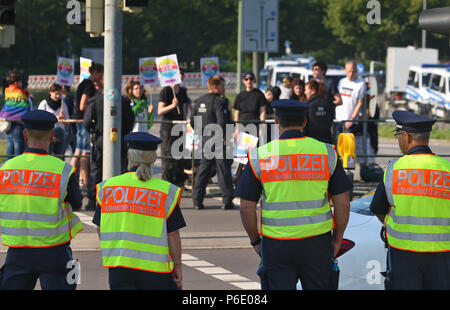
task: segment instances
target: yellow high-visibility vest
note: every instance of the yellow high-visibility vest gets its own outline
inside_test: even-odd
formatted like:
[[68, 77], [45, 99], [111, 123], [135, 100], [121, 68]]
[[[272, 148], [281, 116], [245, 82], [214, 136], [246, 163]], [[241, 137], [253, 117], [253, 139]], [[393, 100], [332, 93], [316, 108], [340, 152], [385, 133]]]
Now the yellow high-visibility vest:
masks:
[[328, 182], [336, 167], [337, 155], [332, 145], [323, 143], [308, 137], [301, 138], [274, 140], [269, 143], [249, 151], [248, 155], [251, 166], [256, 177], [261, 181], [263, 188], [262, 195], [261, 234], [275, 239], [298, 239], [323, 234], [333, 229], [333, 220], [327, 192]]
[[154, 272], [168, 273], [173, 271], [173, 263], [169, 252], [166, 222], [181, 197], [181, 189], [171, 183], [155, 178], [143, 182], [137, 178], [135, 172], [129, 172], [124, 174], [111, 178], [97, 185], [97, 201], [101, 208], [101, 216], [100, 235], [103, 263], [104, 267], [123, 267]]
[[450, 251], [450, 162], [433, 154], [419, 154], [417, 155], [407, 155], [391, 161], [385, 171], [384, 180], [386, 192], [390, 206], [389, 212], [385, 218], [385, 222], [388, 244], [395, 248], [417, 252], [443, 252]]
[[70, 165], [59, 159], [46, 154], [37, 154], [28, 152], [9, 160], [0, 167], [0, 212], [2, 239], [4, 245], [12, 247], [50, 247], [65, 243], [71, 240], [83, 227], [79, 219], [72, 211], [70, 204], [64, 202], [66, 195], [69, 178], [74, 172], [74, 168]]

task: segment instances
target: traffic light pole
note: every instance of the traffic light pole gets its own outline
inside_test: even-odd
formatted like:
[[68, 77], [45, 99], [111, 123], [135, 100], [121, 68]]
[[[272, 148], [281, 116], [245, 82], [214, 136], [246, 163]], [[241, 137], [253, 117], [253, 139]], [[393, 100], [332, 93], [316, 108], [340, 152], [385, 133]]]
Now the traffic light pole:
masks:
[[121, 96], [122, 58], [122, 38], [123, 36], [122, 27], [123, 29], [121, 0], [105, 0], [105, 24], [104, 47], [104, 105], [103, 114], [104, 118], [103, 131], [103, 179], [118, 175], [121, 173], [121, 120], [122, 113]]

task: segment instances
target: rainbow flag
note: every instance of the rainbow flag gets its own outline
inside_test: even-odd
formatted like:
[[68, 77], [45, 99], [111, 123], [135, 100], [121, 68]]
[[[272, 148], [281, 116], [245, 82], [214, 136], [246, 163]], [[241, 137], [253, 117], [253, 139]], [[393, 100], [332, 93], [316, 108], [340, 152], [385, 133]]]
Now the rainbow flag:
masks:
[[10, 85], [9, 87], [5, 89], [5, 103], [2, 110], [0, 112], [0, 117], [9, 120], [20, 120], [22, 116], [26, 113], [31, 110], [31, 106], [28, 97], [28, 93], [20, 88], [14, 85]]

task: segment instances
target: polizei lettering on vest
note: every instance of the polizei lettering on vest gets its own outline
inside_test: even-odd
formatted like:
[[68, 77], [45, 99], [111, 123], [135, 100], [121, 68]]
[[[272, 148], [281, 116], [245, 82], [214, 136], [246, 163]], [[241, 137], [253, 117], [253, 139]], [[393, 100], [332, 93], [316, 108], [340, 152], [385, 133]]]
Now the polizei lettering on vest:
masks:
[[325, 155], [296, 154], [294, 155], [285, 155], [274, 157], [268, 157], [261, 160], [261, 164], [262, 168], [268, 173], [272, 170], [278, 170], [279, 172], [283, 172], [287, 171], [292, 172], [308, 172], [313, 171], [318, 172], [320, 171], [325, 172], [326, 168], [325, 163]]
[[28, 170], [0, 170], [1, 186], [0, 192], [4, 194], [11, 194], [36, 195], [43, 196], [57, 196], [58, 194], [56, 189], [59, 187], [60, 176], [56, 174], [48, 172]]
[[442, 171], [423, 169], [415, 170], [417, 169], [400, 169], [394, 171], [394, 176], [393, 193], [397, 194], [425, 196], [448, 199], [450, 198], [450, 192], [448, 191], [450, 188], [450, 173]]
[[[397, 186], [410, 186], [417, 187], [415, 186], [428, 187], [441, 188], [446, 189], [450, 189], [450, 173], [445, 172], [441, 171], [429, 170], [398, 170], [398, 179]], [[407, 183], [403, 182], [401, 181], [406, 181]]]
[[102, 212], [128, 212], [158, 217], [165, 217], [164, 204], [166, 194], [150, 189], [121, 186], [117, 186], [115, 187], [107, 187], [104, 192]]

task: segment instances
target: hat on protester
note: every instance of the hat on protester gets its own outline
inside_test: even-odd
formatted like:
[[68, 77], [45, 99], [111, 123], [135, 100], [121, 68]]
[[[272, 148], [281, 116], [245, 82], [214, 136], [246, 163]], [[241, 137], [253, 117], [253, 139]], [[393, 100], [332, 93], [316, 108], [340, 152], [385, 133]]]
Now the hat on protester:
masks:
[[255, 79], [255, 76], [253, 72], [249, 71], [247, 72], [246, 72], [242, 74], [242, 78], [244, 79], [248, 76], [246, 75], [250, 75], [253, 80]]
[[53, 114], [44, 110], [33, 110], [24, 114], [21, 118], [24, 124], [24, 127], [28, 129], [39, 130], [53, 130], [54, 126], [58, 121], [57, 117]]
[[124, 139], [130, 149], [145, 150], [156, 150], [158, 146], [162, 141], [161, 139], [153, 135], [143, 132], [134, 132], [127, 135], [126, 135]]
[[309, 108], [308, 104], [296, 100], [284, 99], [278, 99], [280, 100], [273, 101], [271, 105], [275, 110], [275, 115], [278, 116], [306, 116]]
[[407, 111], [397, 110], [392, 113], [393, 118], [396, 122], [396, 127], [393, 131], [398, 131], [400, 130], [408, 132], [415, 133], [430, 132], [434, 123], [436, 122], [436, 119], [425, 116], [420, 115]]

